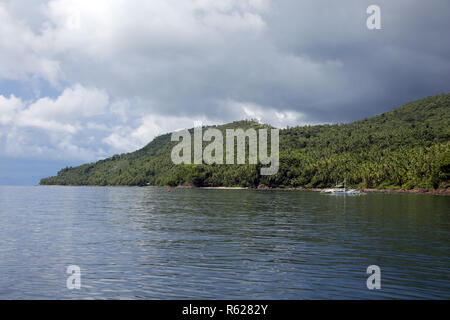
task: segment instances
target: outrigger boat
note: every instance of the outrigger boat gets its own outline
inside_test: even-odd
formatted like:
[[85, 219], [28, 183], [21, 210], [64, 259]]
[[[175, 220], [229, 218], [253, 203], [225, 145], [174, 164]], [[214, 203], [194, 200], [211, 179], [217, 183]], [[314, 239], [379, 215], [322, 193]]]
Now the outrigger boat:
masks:
[[322, 193], [339, 194], [361, 194], [361, 192], [359, 190], [355, 189], [347, 189], [346, 186], [346, 182], [345, 178], [343, 184], [340, 185], [336, 183], [335, 188], [325, 189], [321, 191]]

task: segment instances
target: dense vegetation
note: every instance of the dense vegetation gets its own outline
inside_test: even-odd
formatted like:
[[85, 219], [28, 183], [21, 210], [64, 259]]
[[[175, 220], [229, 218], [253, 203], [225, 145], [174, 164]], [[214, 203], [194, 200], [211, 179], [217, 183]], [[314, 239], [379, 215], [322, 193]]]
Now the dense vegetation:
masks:
[[[57, 176], [40, 180], [42, 185], [183, 185], [206, 186], [238, 186], [255, 187], [262, 185], [273, 187], [326, 187], [346, 178], [348, 185], [370, 188], [419, 188], [432, 189], [448, 186], [450, 178], [450, 94], [442, 94], [412, 102], [386, 113], [373, 117], [347, 124], [304, 126], [284, 129], [280, 130], [280, 167], [278, 173], [272, 176], [260, 176], [260, 165], [174, 165], [171, 160], [171, 151], [176, 142], [170, 142], [170, 134], [160, 135], [143, 148], [135, 152], [114, 156], [110, 158], [72, 168], [68, 167], [59, 171]], [[240, 121], [217, 127], [221, 130], [228, 128], [254, 128], [269, 127], [253, 121]]]

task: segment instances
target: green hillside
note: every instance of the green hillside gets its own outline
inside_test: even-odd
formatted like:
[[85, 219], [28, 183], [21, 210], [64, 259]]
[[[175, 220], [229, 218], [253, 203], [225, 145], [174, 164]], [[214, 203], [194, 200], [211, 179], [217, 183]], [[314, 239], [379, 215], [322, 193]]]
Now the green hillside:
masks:
[[[408, 103], [389, 112], [348, 124], [305, 126], [294, 127], [280, 130], [280, 167], [278, 173], [272, 176], [260, 176], [259, 165], [174, 165], [171, 160], [171, 151], [176, 142], [170, 142], [170, 134], [160, 135], [143, 148], [135, 152], [118, 155], [97, 162], [61, 169], [55, 177], [41, 179], [41, 185], [184, 185], [207, 186], [234, 186], [255, 187], [262, 184], [271, 187], [327, 187], [345, 178], [350, 186], [387, 189], [394, 188], [418, 188], [433, 189], [449, 185], [450, 175], [450, 94], [442, 94]], [[253, 121], [239, 121], [216, 127], [222, 130], [229, 128], [254, 128], [269, 127]]]

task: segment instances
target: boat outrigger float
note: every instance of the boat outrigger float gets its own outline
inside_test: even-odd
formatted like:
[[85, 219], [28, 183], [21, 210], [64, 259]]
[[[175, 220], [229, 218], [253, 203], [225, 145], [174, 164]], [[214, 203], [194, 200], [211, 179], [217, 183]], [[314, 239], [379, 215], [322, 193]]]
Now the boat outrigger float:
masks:
[[364, 193], [360, 193], [362, 192], [356, 189], [347, 189], [346, 186], [346, 180], [345, 178], [343, 184], [340, 185], [336, 183], [335, 187], [334, 188], [326, 189], [322, 190], [321, 193], [340, 194], [353, 194], [357, 195], [362, 194]]

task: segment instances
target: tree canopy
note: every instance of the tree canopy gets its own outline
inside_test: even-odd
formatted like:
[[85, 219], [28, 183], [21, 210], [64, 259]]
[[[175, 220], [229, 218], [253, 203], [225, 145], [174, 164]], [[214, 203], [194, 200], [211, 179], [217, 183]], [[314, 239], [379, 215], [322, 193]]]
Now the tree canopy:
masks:
[[[116, 155], [106, 159], [76, 167], [68, 167], [60, 170], [56, 176], [42, 179], [40, 185], [119, 185], [140, 186], [149, 185], [160, 186], [164, 185], [227, 186], [256, 187], [261, 184], [270, 187], [327, 187], [345, 178], [349, 186], [386, 189], [404, 188], [408, 189], [417, 188], [433, 189], [448, 185], [450, 178], [450, 94], [441, 94], [411, 102], [393, 110], [373, 117], [346, 124], [331, 124], [293, 127], [280, 130], [280, 167], [277, 174], [270, 176], [260, 176], [261, 164], [247, 165], [208, 165], [204, 164], [176, 165], [171, 162], [171, 150], [178, 142], [171, 142], [171, 134], [165, 134], [157, 137], [143, 148], [131, 153]], [[235, 128], [269, 128], [269, 126], [250, 120], [243, 120], [215, 127], [223, 131]], [[203, 142], [203, 148], [209, 143]]]

